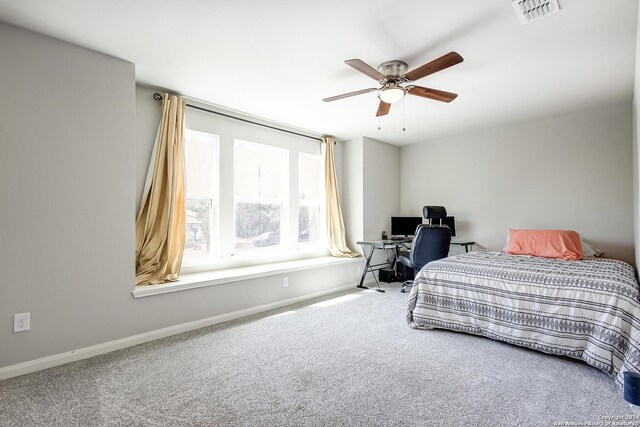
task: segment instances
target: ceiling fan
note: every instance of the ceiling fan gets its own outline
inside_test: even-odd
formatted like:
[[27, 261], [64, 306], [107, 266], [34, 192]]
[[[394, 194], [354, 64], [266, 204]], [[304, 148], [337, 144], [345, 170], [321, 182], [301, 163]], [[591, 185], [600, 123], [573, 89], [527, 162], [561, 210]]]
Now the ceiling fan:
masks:
[[399, 101], [408, 93], [413, 95], [448, 103], [457, 98], [457, 94], [415, 85], [402, 86], [403, 84], [412, 82], [462, 62], [463, 58], [457, 52], [451, 52], [409, 72], [407, 63], [399, 60], [393, 60], [385, 62], [379, 65], [377, 70], [359, 59], [350, 59], [345, 61], [346, 64], [376, 80], [382, 85], [378, 88], [370, 88], [343, 94], [323, 99], [324, 102], [329, 102], [374, 91], [379, 91], [378, 97], [380, 101], [376, 116], [380, 117], [388, 114], [392, 103]]

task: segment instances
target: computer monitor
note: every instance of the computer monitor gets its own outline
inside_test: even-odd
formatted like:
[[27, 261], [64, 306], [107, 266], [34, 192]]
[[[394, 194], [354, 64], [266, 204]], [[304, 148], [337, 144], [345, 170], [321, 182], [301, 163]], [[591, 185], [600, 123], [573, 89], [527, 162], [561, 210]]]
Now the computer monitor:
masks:
[[418, 225], [422, 224], [422, 217], [391, 217], [391, 235], [395, 236], [406, 235], [404, 236], [414, 235], [416, 229]]
[[442, 219], [442, 222], [440, 222], [440, 219], [432, 219], [432, 225], [446, 225], [450, 228], [452, 237], [456, 235], [455, 224], [455, 220], [454, 216], [446, 216], [448, 217]]

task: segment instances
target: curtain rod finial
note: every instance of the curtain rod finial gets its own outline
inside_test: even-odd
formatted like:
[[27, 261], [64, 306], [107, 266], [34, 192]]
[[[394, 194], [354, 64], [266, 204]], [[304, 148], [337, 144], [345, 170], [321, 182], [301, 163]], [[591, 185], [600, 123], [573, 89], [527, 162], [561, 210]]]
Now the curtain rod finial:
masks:
[[156, 93], [153, 94], [153, 99], [157, 101], [161, 101], [163, 99], [162, 95], [156, 92]]
[[324, 135], [323, 138], [329, 138], [334, 139], [334, 145], [336, 145], [336, 143], [337, 143], [333, 137], [333, 136], [328, 135]]

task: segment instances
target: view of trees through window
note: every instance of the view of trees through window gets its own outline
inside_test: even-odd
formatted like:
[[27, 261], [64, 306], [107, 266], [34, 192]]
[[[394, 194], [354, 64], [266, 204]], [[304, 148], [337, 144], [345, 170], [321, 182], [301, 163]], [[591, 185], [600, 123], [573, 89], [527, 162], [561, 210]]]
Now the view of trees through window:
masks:
[[[284, 148], [266, 144], [235, 139], [226, 141], [233, 146], [222, 146], [220, 136], [187, 129], [185, 133], [184, 151], [185, 157], [185, 246], [183, 258], [186, 266], [200, 269], [209, 265], [234, 265], [252, 257], [251, 251], [259, 252], [261, 259], [286, 259], [288, 255], [282, 253], [290, 251], [293, 258], [323, 251], [325, 221], [324, 216], [324, 170], [322, 157], [311, 145], [291, 148]], [[233, 150], [232, 164], [221, 167], [221, 149], [228, 154], [229, 149]]]
[[299, 206], [298, 213], [298, 242], [304, 243], [309, 242], [316, 242], [320, 240], [322, 235], [321, 206], [323, 202], [323, 189], [322, 180], [323, 178], [322, 161], [320, 156], [313, 156], [301, 153], [299, 154], [299, 171], [298, 176], [299, 198], [298, 202]]
[[299, 211], [298, 222], [299, 226], [298, 231], [298, 242], [310, 242], [317, 241], [319, 237], [319, 224], [320, 206], [300, 206]]
[[257, 247], [271, 246], [280, 244], [280, 232], [281, 204], [270, 203], [237, 203], [235, 211], [236, 213], [236, 236], [239, 242], [244, 239], [243, 245]]
[[215, 195], [218, 189], [216, 172], [218, 151], [218, 136], [205, 133], [189, 130], [185, 132], [185, 170], [186, 190], [185, 205], [186, 209], [185, 228], [185, 247], [183, 257], [187, 259], [195, 259], [207, 257], [216, 252], [217, 248], [212, 245], [212, 239], [214, 227], [213, 221], [216, 199]]
[[283, 217], [287, 208], [288, 196], [288, 151], [283, 149], [259, 144], [236, 140], [234, 144], [234, 188], [235, 210], [235, 249], [242, 250], [280, 245], [282, 241], [282, 231]]
[[209, 252], [211, 249], [210, 245], [211, 227], [211, 200], [195, 199], [187, 198], [186, 203], [186, 221], [185, 250], [192, 252]]

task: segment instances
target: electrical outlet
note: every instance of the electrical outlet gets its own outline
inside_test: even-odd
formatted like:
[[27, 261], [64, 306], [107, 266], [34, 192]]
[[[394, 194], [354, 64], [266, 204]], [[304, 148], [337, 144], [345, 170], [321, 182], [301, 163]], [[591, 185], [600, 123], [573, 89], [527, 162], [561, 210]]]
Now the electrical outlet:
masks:
[[30, 312], [24, 313], [14, 314], [14, 326], [13, 333], [21, 332], [30, 330]]
[[288, 277], [284, 277], [283, 280], [283, 288], [287, 288], [289, 286], [289, 282]]

